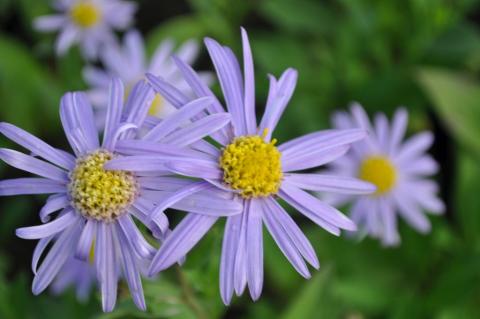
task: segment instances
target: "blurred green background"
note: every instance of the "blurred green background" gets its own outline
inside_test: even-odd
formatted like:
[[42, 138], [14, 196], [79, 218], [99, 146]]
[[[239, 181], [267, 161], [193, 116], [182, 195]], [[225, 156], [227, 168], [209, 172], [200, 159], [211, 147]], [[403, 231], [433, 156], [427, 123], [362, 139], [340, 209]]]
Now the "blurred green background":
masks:
[[[434, 228], [430, 235], [419, 235], [400, 222], [402, 246], [385, 250], [378, 242], [368, 239], [361, 242], [331, 236], [305, 219], [294, 216], [315, 247], [321, 262], [321, 268], [309, 282], [300, 277], [288, 263], [269, 236], [265, 234], [265, 284], [262, 298], [254, 304], [246, 294], [227, 308], [221, 302], [218, 286], [218, 270], [223, 224], [218, 224], [193, 252], [182, 269], [173, 268], [163, 273], [157, 281], [143, 281], [149, 310], [145, 313], [136, 311], [125, 287], [121, 285], [117, 310], [110, 314], [102, 314], [97, 291], [87, 303], [78, 303], [72, 291], [58, 297], [46, 292], [35, 298], [30, 291], [31, 278], [30, 261], [35, 242], [18, 239], [13, 235], [16, 227], [39, 223], [38, 212], [44, 197], [9, 197], [0, 199], [0, 318], [279, 318], [283, 319], [298, 318], [480, 318], [480, 195], [480, 79], [480, 5], [474, 0], [260, 0], [256, 1], [210, 0], [168, 1], [141, 0], [135, 24], [147, 38], [150, 53], [165, 36], [181, 40], [211, 36], [240, 52], [239, 26], [245, 26], [251, 38], [256, 70], [257, 105], [264, 105], [268, 85], [266, 73], [278, 76], [287, 66], [299, 69], [298, 87], [276, 133], [280, 141], [329, 126], [331, 112], [346, 107], [353, 99], [363, 104], [370, 113], [381, 111], [391, 115], [395, 107], [404, 104], [410, 111], [409, 133], [427, 129], [434, 131], [436, 139], [432, 152], [441, 165], [438, 181], [448, 208], [445, 217], [430, 217]], [[87, 89], [80, 73], [84, 64], [77, 50], [57, 59], [53, 52], [54, 35], [36, 33], [30, 24], [36, 16], [50, 13], [48, 0], [0, 0], [0, 119], [22, 127], [58, 147], [67, 147], [58, 116], [58, 101], [65, 91]], [[23, 175], [1, 163], [0, 180]], [[212, 69], [206, 55], [204, 51], [196, 67], [200, 69]], [[6, 139], [0, 138], [1, 147], [12, 146]]]

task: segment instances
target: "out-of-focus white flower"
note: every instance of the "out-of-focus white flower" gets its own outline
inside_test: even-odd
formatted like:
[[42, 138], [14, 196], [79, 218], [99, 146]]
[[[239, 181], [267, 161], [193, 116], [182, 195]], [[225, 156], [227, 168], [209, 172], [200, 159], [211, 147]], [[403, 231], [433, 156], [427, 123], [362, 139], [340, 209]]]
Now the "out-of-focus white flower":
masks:
[[135, 3], [120, 0], [55, 0], [52, 7], [58, 12], [55, 14], [39, 17], [34, 22], [35, 29], [46, 32], [55, 31], [60, 31], [56, 43], [56, 51], [58, 55], [63, 55], [73, 44], [78, 43], [85, 58], [90, 60], [97, 58], [99, 52], [103, 45], [115, 43], [114, 30], [124, 30], [131, 24], [136, 8]]
[[[192, 91], [183, 78], [171, 56], [173, 54], [183, 61], [188, 64], [192, 64], [198, 55], [199, 49], [198, 43], [194, 40], [190, 40], [182, 44], [174, 54], [174, 42], [168, 39], [160, 43], [150, 60], [146, 57], [144, 40], [138, 31], [132, 30], [126, 34], [122, 45], [114, 44], [105, 48], [100, 55], [100, 59], [104, 66], [104, 69], [88, 66], [84, 70], [84, 78], [91, 88], [88, 93], [92, 103], [98, 109], [105, 105], [108, 98], [108, 86], [112, 77], [117, 77], [121, 79], [126, 86], [126, 95], [128, 95], [133, 85], [145, 77], [146, 72], [162, 77], [163, 79], [177, 88], [184, 94], [188, 96], [192, 96]], [[149, 115], [163, 118], [174, 112], [177, 109], [161, 96], [157, 94], [149, 110]], [[199, 74], [207, 84], [211, 83], [213, 78], [209, 72]], [[100, 108], [99, 113], [99, 123], [103, 122], [102, 110]]]

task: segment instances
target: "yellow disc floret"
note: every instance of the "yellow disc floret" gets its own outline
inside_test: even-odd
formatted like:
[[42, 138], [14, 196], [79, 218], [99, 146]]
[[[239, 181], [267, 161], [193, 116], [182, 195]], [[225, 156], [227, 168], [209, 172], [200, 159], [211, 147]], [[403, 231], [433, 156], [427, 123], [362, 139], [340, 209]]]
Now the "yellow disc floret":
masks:
[[280, 186], [282, 177], [281, 160], [280, 161], [281, 154], [275, 146], [276, 140], [274, 139], [268, 143], [259, 135], [237, 137], [232, 143], [226, 146], [220, 159], [220, 165], [223, 170], [223, 178], [224, 182], [234, 189], [239, 191], [242, 196], [246, 198], [268, 196], [277, 193]]
[[101, 12], [98, 7], [89, 1], [80, 1], [72, 6], [70, 10], [70, 16], [73, 22], [77, 25], [83, 28], [88, 28], [92, 27], [98, 23], [101, 17]]
[[372, 156], [365, 159], [360, 166], [359, 173], [360, 178], [373, 184], [377, 187], [377, 192], [373, 195], [382, 195], [388, 192], [395, 186], [397, 179], [397, 171], [395, 167], [391, 161], [387, 157], [381, 156]]
[[122, 215], [134, 200], [137, 194], [137, 183], [135, 178], [132, 173], [121, 171], [108, 171], [103, 168], [104, 164], [113, 158], [113, 154], [104, 150], [99, 150], [77, 160], [76, 166], [70, 175], [71, 181], [69, 185], [69, 190], [73, 205], [79, 213], [88, 218], [105, 221], [111, 221]]
[[162, 96], [157, 93], [154, 98], [148, 112], [148, 115], [152, 116], [156, 116], [159, 114], [163, 107], [164, 102]]

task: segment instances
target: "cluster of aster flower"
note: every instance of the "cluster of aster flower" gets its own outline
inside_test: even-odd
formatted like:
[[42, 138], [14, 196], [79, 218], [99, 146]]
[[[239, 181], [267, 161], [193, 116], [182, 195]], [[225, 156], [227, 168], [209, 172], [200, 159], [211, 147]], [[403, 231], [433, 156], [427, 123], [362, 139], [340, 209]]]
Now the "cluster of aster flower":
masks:
[[[85, 72], [86, 78], [95, 88], [88, 92], [68, 92], [60, 101], [60, 120], [73, 153], [57, 149], [12, 124], [0, 123], [0, 133], [29, 151], [29, 155], [11, 149], [0, 149], [0, 159], [12, 166], [38, 176], [0, 181], [0, 196], [32, 194], [50, 194], [39, 214], [42, 225], [16, 229], [20, 238], [39, 240], [33, 254], [32, 265], [34, 276], [32, 291], [37, 295], [50, 286], [58, 293], [71, 283], [76, 285], [80, 297], [87, 296], [91, 286], [97, 284], [101, 290], [103, 311], [113, 311], [116, 302], [118, 281], [123, 278], [127, 281], [134, 303], [142, 310], [146, 309], [141, 277], [154, 278], [156, 274], [183, 260], [219, 219], [226, 218], [220, 266], [220, 295], [226, 305], [230, 304], [233, 294], [241, 295], [247, 287], [253, 300], [260, 298], [263, 284], [263, 229], [264, 225], [282, 252], [298, 273], [306, 278], [310, 277], [308, 265], [318, 270], [319, 262], [312, 245], [283, 206], [288, 205], [328, 232], [338, 236], [342, 230], [367, 234], [380, 239], [386, 245], [398, 245], [397, 217], [401, 216], [420, 232], [429, 232], [430, 224], [423, 212], [442, 213], [445, 205], [437, 197], [437, 186], [429, 177], [437, 171], [436, 162], [425, 153], [434, 140], [431, 133], [421, 133], [403, 142], [407, 124], [407, 112], [401, 108], [395, 115], [391, 125], [383, 113], [376, 116], [373, 127], [361, 106], [352, 104], [351, 115], [339, 112], [333, 118], [334, 129], [315, 132], [278, 145], [273, 133], [294, 92], [297, 79], [297, 70], [287, 69], [278, 79], [269, 75], [270, 86], [264, 113], [259, 121], [256, 116], [254, 67], [251, 49], [246, 31], [242, 29], [243, 69], [231, 49], [210, 38], [204, 40], [223, 93], [224, 105], [209, 88], [211, 77], [194, 71], [189, 64], [198, 50], [193, 41], [184, 45], [177, 55], [172, 55], [172, 45], [169, 41], [160, 46], [149, 68], [145, 67], [142, 39], [136, 31], [127, 32], [124, 48], [110, 46], [101, 54], [108, 71], [88, 67]], [[100, 35], [108, 37], [107, 27], [128, 25], [124, 14], [134, 11], [132, 6], [116, 0], [60, 0], [57, 5], [66, 15], [38, 19], [37, 25], [45, 30], [64, 26], [57, 48], [62, 51], [75, 39], [82, 41], [85, 51], [91, 55]], [[185, 217], [171, 230], [167, 208], [186, 211]], [[174, 109], [160, 119], [153, 111], [159, 102]], [[350, 218], [335, 208], [352, 202]], [[150, 234], [140, 232], [138, 224], [143, 224]], [[104, 109], [95, 114], [92, 104]], [[156, 238], [155, 244], [144, 236]], [[135, 67], [125, 69], [125, 62]], [[326, 171], [317, 169], [328, 164]], [[171, 55], [172, 64], [165, 62]]]

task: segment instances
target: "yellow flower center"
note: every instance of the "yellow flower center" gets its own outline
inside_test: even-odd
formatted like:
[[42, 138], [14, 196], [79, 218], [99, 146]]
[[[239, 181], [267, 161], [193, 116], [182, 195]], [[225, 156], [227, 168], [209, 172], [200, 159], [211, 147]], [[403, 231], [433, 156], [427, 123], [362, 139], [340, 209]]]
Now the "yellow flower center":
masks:
[[103, 165], [108, 161], [113, 159], [113, 154], [104, 150], [99, 150], [78, 160], [76, 166], [70, 175], [71, 181], [69, 185], [69, 190], [73, 205], [77, 211], [87, 218], [91, 218], [103, 221], [111, 221], [122, 215], [134, 200], [137, 194], [137, 183], [132, 173], [121, 171], [110, 171], [104, 170]]
[[274, 139], [268, 143], [260, 136], [255, 135], [253, 136], [243, 136], [235, 138], [232, 143], [226, 146], [220, 159], [220, 165], [223, 170], [223, 181], [235, 190], [239, 190], [241, 195], [246, 198], [267, 196], [277, 193], [280, 186], [282, 177], [281, 160], [280, 161], [281, 154], [275, 146], [276, 140]]
[[367, 181], [373, 184], [377, 187], [377, 192], [373, 195], [382, 195], [388, 192], [395, 186], [397, 179], [397, 171], [395, 167], [391, 161], [387, 158], [383, 156], [372, 156], [365, 159], [362, 163], [359, 170], [359, 177], [363, 180]]
[[[148, 115], [153, 116], [158, 116], [162, 109], [164, 105], [164, 101], [163, 97], [159, 94], [157, 93], [154, 98], [152, 102], [148, 111]], [[124, 100], [127, 101], [129, 95], [132, 89], [133, 85], [128, 85], [125, 90], [124, 96]]]
[[157, 93], [154, 98], [148, 112], [148, 115], [153, 116], [158, 116], [163, 107], [164, 102], [162, 97], [161, 95]]
[[83, 28], [88, 28], [92, 27], [98, 23], [101, 17], [101, 13], [99, 9], [93, 3], [85, 1], [86, 2], [79, 2], [73, 5], [70, 11], [70, 16], [74, 23]]

